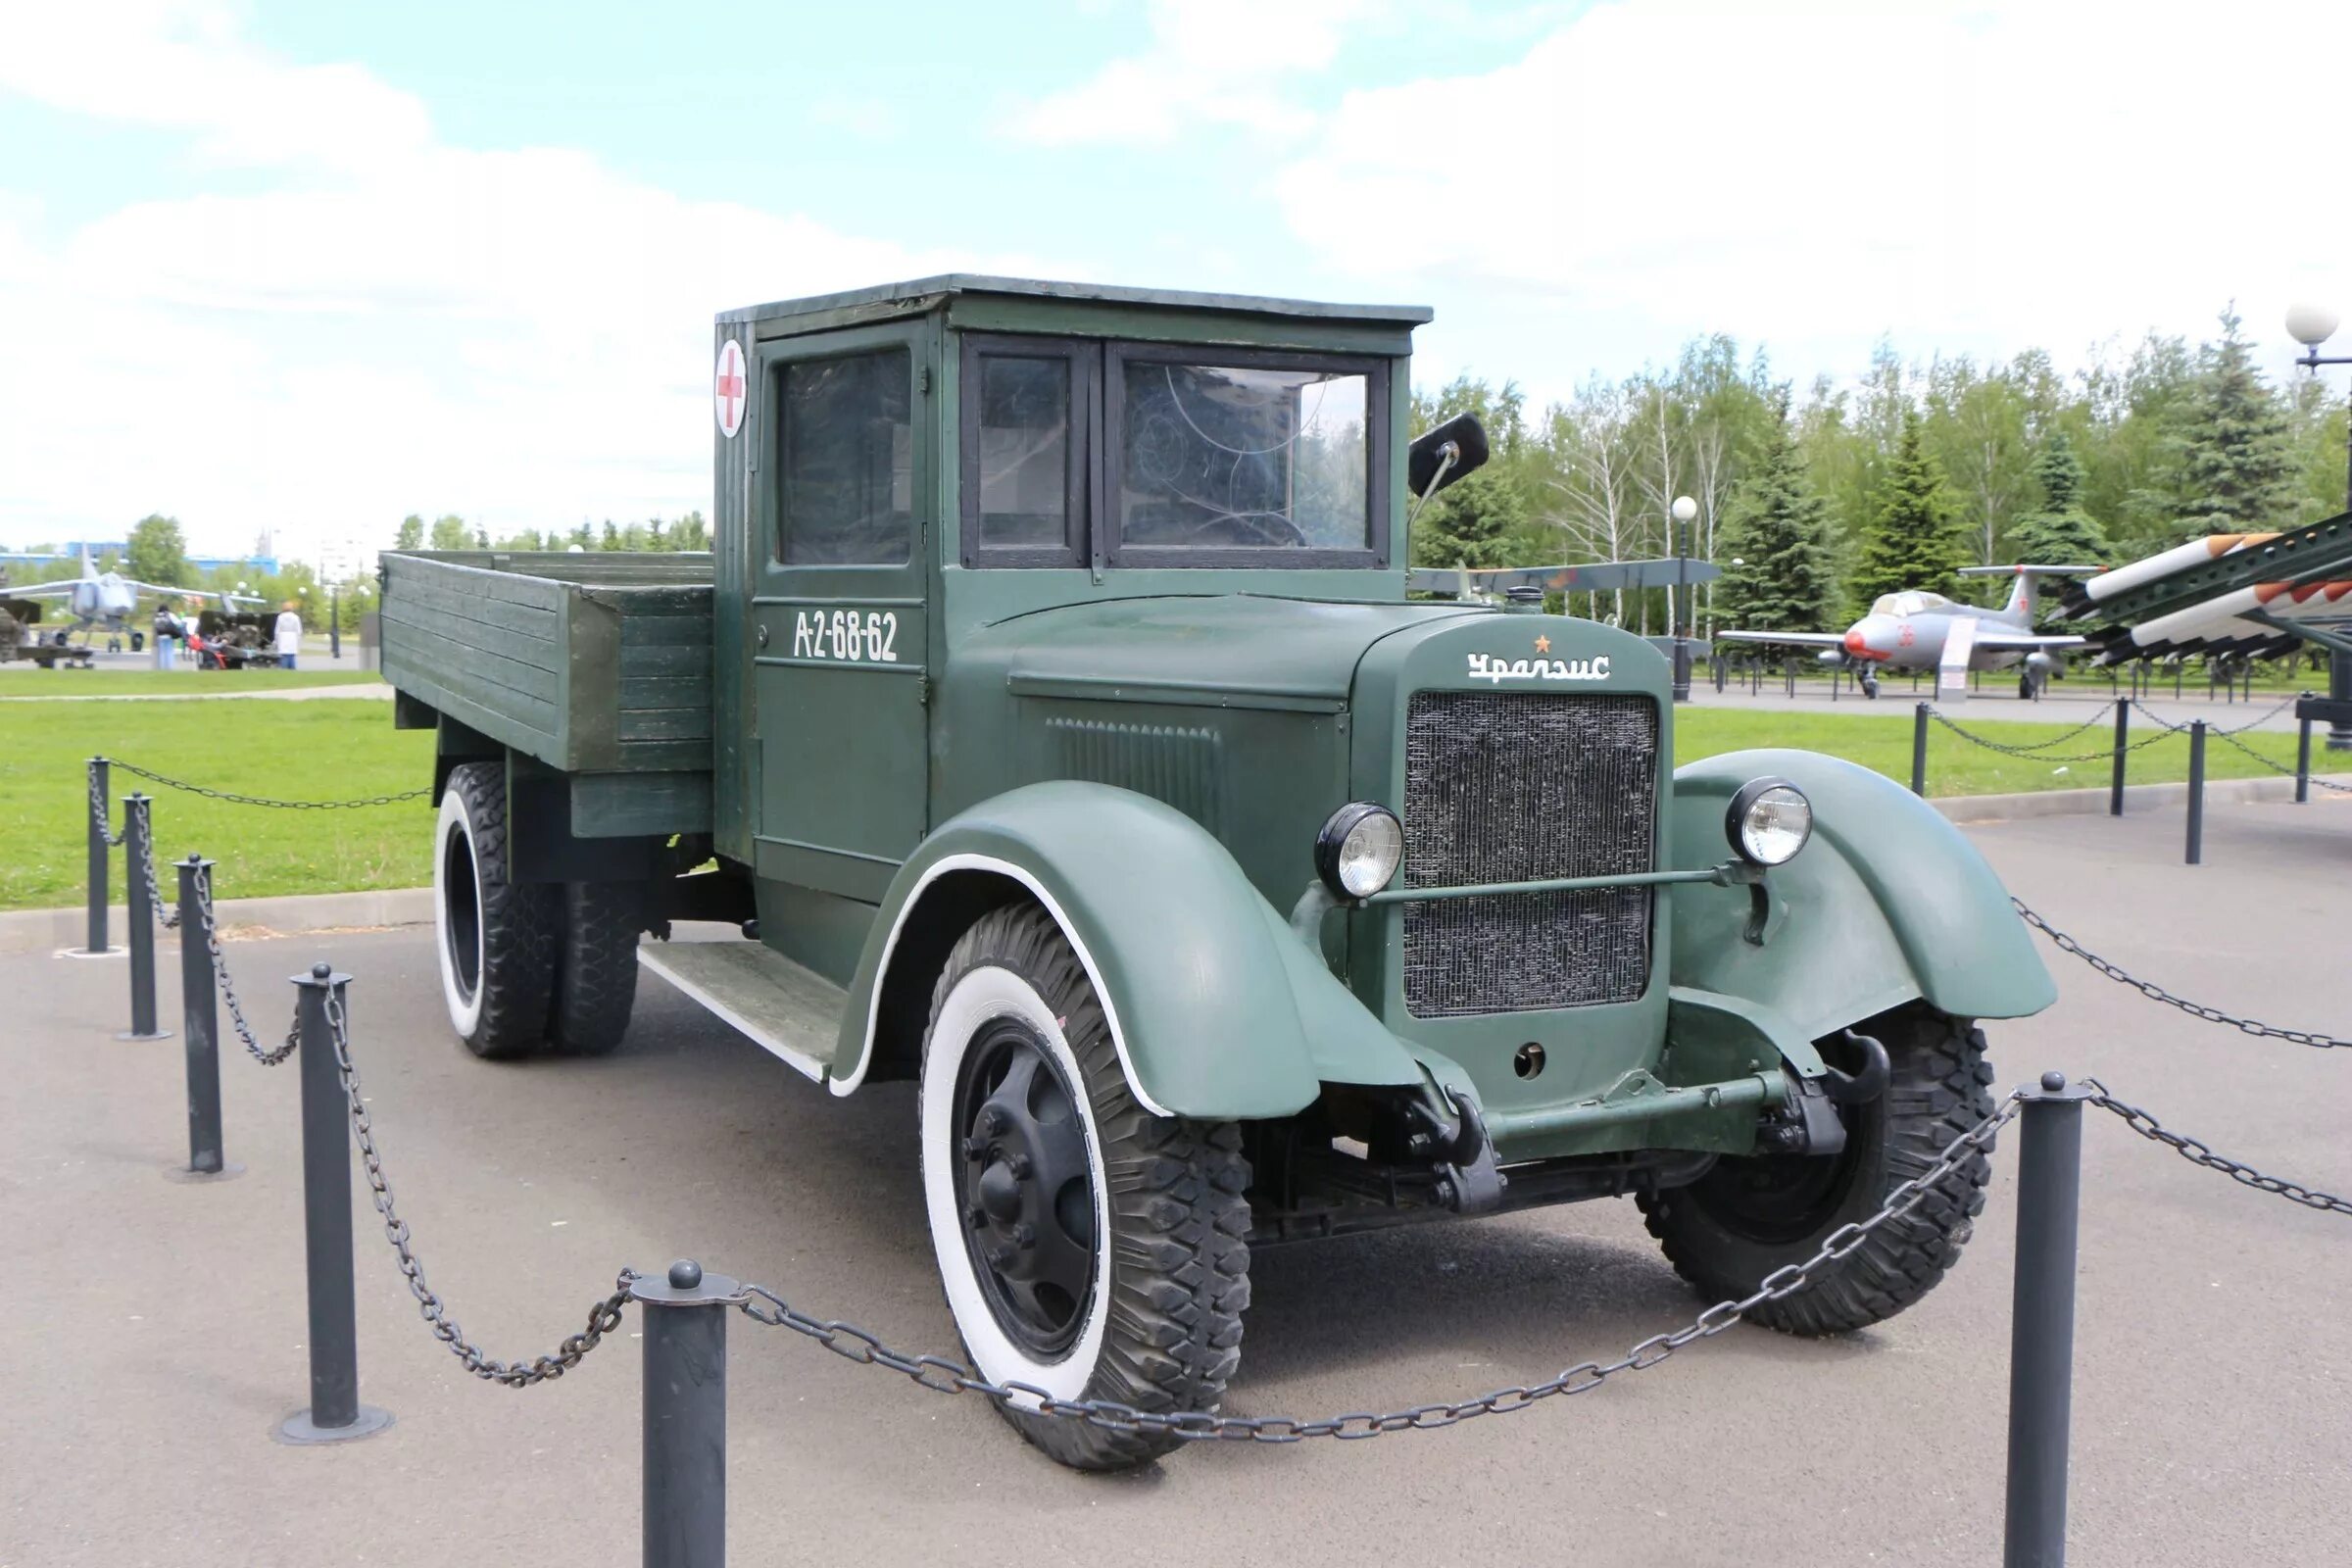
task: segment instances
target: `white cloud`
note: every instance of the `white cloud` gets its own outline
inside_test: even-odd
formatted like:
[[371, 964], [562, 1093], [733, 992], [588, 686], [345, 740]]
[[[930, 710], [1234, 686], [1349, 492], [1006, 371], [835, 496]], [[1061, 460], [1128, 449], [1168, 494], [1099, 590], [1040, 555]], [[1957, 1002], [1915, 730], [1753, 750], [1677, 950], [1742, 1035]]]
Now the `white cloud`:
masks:
[[203, 547], [243, 548], [265, 527], [295, 548], [352, 534], [386, 538], [402, 512], [456, 510], [501, 530], [709, 508], [710, 314], [723, 307], [936, 271], [965, 259], [841, 233], [809, 219], [682, 198], [624, 177], [575, 150], [467, 150], [436, 140], [422, 105], [356, 68], [293, 66], [251, 48], [218, 7], [152, 3], [126, 11], [52, 6], [0, 14], [0, 86], [74, 112], [184, 131], [202, 162], [242, 168], [232, 190], [138, 203], [61, 231], [27, 201], [0, 196], [0, 540], [118, 532], [149, 509], [173, 510]]
[[1328, 69], [1348, 29], [1383, 10], [1380, 0], [1150, 0], [1151, 46], [1143, 54], [1111, 61], [1089, 80], [1023, 107], [1007, 127], [1020, 139], [1053, 146], [1087, 144], [1166, 145], [1197, 121], [1281, 136], [1297, 136], [1312, 130], [1316, 117], [1285, 96], [1285, 78]]
[[1403, 286], [1515, 298], [1544, 319], [1639, 322], [1665, 352], [1690, 331], [1723, 329], [1787, 346], [1892, 333], [1918, 348], [1968, 341], [2078, 351], [2099, 337], [2153, 325], [2196, 331], [2232, 296], [2262, 336], [2300, 280], [2332, 270], [2338, 298], [2352, 296], [2352, 209], [2326, 186], [2341, 138], [2339, 104], [2308, 83], [2339, 78], [2352, 63], [2352, 7], [2247, 0], [2223, 8], [2031, 0], [1771, 6], [1681, 0], [1626, 0], [1590, 9], [1499, 71], [1349, 93], [1274, 185], [1289, 224], [1333, 270]]

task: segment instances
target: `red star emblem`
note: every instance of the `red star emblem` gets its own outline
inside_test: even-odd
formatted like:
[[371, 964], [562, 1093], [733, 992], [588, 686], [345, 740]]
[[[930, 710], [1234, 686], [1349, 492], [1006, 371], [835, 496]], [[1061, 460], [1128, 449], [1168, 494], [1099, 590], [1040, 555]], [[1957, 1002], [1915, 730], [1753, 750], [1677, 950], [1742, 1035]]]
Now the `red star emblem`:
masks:
[[1547, 636], [1539, 635], [1534, 644], [1535, 650], [1540, 654], [1548, 653], [1550, 646], [1550, 642]]

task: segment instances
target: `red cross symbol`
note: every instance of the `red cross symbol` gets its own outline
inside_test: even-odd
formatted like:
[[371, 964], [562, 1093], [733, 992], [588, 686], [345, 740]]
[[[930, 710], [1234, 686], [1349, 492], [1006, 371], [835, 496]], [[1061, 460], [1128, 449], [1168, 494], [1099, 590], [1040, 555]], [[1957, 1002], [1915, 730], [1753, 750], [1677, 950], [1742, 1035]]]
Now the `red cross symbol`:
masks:
[[716, 375], [714, 396], [719, 422], [723, 433], [731, 438], [739, 428], [747, 384], [742, 371], [742, 353], [737, 343], [730, 339], [722, 346]]

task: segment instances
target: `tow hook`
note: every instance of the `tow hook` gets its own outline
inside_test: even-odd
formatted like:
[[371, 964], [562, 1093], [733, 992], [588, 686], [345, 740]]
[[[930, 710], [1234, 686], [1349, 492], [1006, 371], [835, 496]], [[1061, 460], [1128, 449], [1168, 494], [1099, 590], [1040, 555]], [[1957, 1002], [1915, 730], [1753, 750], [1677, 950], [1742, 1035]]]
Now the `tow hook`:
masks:
[[1848, 1074], [1825, 1062], [1824, 1088], [1830, 1099], [1840, 1105], [1861, 1105], [1876, 1100], [1885, 1092], [1890, 1080], [1890, 1062], [1886, 1052], [1880, 1040], [1848, 1028], [1840, 1037], [1863, 1054], [1863, 1066], [1859, 1072]]
[[1490, 1212], [1498, 1207], [1508, 1179], [1497, 1168], [1492, 1143], [1476, 1105], [1462, 1093], [1449, 1089], [1443, 1092], [1454, 1114], [1449, 1118], [1443, 1117], [1435, 1104], [1414, 1101], [1412, 1110], [1429, 1125], [1412, 1142], [1439, 1154], [1432, 1162], [1437, 1178], [1433, 1195], [1441, 1204], [1464, 1215]]

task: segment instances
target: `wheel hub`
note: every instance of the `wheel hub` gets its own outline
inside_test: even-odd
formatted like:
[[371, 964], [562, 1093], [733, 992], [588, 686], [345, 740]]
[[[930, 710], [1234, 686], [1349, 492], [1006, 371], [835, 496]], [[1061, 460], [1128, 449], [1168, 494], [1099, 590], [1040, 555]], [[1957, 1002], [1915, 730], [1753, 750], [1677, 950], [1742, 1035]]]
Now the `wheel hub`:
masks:
[[1095, 1282], [1095, 1204], [1085, 1129], [1073, 1087], [1038, 1033], [1017, 1019], [993, 1020], [966, 1054], [957, 1082], [954, 1119], [962, 1158], [960, 1187], [971, 1265], [1000, 1328], [1030, 1353], [1048, 1357], [1067, 1349], [1083, 1321]]

